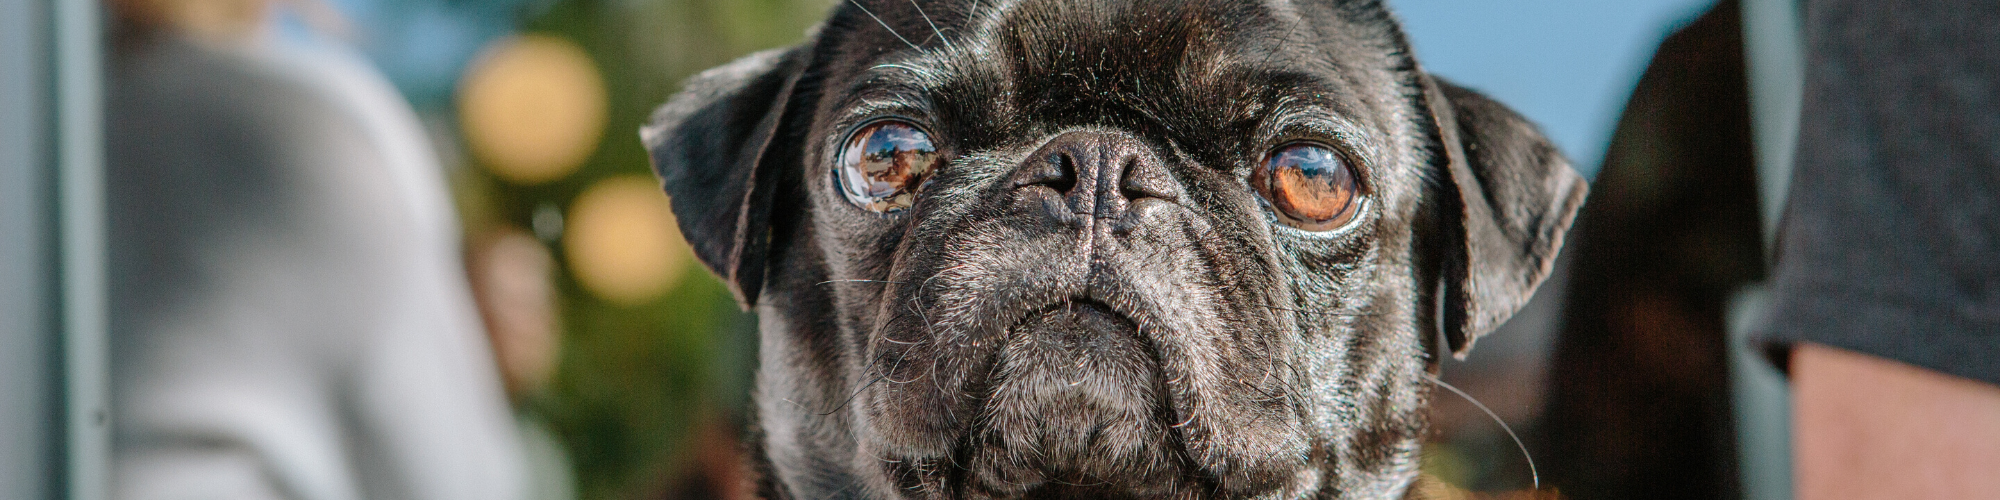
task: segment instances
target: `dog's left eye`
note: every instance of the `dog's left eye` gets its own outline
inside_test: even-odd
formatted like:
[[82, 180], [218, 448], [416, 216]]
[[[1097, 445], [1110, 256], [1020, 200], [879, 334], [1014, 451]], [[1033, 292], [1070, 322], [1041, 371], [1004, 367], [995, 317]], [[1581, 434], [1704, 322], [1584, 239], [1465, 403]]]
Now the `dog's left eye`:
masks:
[[1273, 150], [1253, 173], [1250, 183], [1269, 203], [1277, 214], [1279, 220], [1290, 226], [1309, 231], [1326, 231], [1342, 227], [1358, 212], [1360, 196], [1356, 175], [1339, 153], [1321, 145], [1310, 143], [1292, 143]]
[[841, 190], [850, 201], [867, 210], [883, 213], [904, 210], [914, 204], [915, 193], [932, 169], [942, 158], [926, 133], [908, 122], [885, 120], [866, 125], [850, 136], [837, 159], [835, 174]]

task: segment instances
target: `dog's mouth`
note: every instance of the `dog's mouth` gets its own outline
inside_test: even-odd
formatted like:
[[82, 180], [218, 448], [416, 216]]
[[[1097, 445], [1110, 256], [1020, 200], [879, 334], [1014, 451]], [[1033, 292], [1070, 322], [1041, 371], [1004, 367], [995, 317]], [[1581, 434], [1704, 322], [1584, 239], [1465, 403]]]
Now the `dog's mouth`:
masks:
[[1172, 411], [1165, 400], [1157, 352], [1132, 318], [1103, 302], [1075, 297], [1034, 310], [1009, 329], [1005, 345], [998, 351], [983, 413], [960, 452], [968, 471], [967, 486], [1001, 497], [1064, 497], [1060, 492], [1073, 492], [1095, 498], [1114, 493], [1144, 497], [1181, 488], [1186, 453], [1170, 431]]
[[[1159, 375], [1157, 356], [1136, 322], [1128, 315], [1101, 301], [1080, 297], [1061, 300], [1026, 313], [1006, 331], [1006, 339], [998, 354], [991, 383], [996, 387], [988, 407], [1012, 403], [1006, 390], [1036, 388], [1049, 394], [1087, 398], [1097, 402], [1122, 405], [1143, 403], [1135, 400], [1097, 401], [1112, 393], [1147, 393]], [[1100, 382], [1119, 382], [1117, 386], [1103, 387]], [[1158, 403], [1147, 396], [1146, 404]], [[1059, 387], [1039, 388], [1051, 384]]]
[[888, 318], [876, 339], [874, 384], [864, 387], [875, 456], [884, 457], [884, 471], [899, 487], [974, 498], [1181, 497], [1192, 492], [1232, 491], [1248, 494], [1284, 487], [1309, 468], [1306, 441], [1281, 361], [1268, 338], [1283, 335], [1278, 323], [1212, 295], [1186, 296], [1173, 280], [1093, 270], [1071, 274], [1050, 271], [1038, 276], [1045, 287], [997, 286], [939, 288], [935, 295], [914, 294], [906, 303], [924, 304]]
[[1156, 351], [1132, 318], [1103, 302], [1084, 298], [1066, 299], [1028, 313], [1006, 332], [1006, 341], [997, 354], [988, 412], [1008, 410], [1008, 405], [1074, 405], [1062, 409], [1090, 413], [1113, 411], [1120, 417], [1136, 417], [1153, 414], [1161, 403], [1157, 395], [1160, 370]]
[[1147, 347], [1136, 323], [1131, 317], [1098, 300], [1078, 297], [1058, 301], [1026, 314], [1007, 331], [1008, 341], [1002, 355], [1003, 364], [1010, 360], [1008, 354], [1030, 358], [1013, 357], [1011, 361], [1028, 362], [1044, 356], [1057, 357], [1077, 357], [1081, 363], [1094, 359], [1118, 358], [1145, 353]]

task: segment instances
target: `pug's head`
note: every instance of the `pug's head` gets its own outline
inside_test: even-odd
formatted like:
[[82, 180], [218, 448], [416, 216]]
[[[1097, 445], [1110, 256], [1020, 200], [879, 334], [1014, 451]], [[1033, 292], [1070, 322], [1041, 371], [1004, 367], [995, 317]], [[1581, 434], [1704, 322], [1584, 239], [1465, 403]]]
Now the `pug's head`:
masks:
[[684, 232], [700, 256], [762, 320], [757, 401], [769, 494], [793, 497], [1396, 497], [1412, 481], [1437, 352], [1460, 354], [1519, 307], [1545, 275], [1586, 187], [1539, 131], [1502, 105], [1424, 73], [1390, 14], [1377, 1], [1073, 0], [961, 1], [859, 0], [844, 4], [801, 46], [757, 54], [694, 77], [642, 133]]

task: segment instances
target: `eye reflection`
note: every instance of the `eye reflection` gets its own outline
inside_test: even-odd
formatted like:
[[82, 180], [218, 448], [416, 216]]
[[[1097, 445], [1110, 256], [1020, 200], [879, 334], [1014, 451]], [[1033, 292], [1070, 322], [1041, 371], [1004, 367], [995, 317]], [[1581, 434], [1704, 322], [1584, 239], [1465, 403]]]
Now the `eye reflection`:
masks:
[[1326, 231], [1344, 226], [1355, 215], [1359, 200], [1359, 186], [1350, 167], [1336, 151], [1315, 144], [1299, 143], [1281, 147], [1271, 153], [1253, 174], [1251, 184], [1271, 205], [1281, 221], [1290, 226], [1309, 231]]
[[916, 192], [927, 175], [941, 158], [927, 134], [908, 123], [899, 121], [882, 121], [867, 126], [850, 136], [839, 157], [836, 172], [838, 183], [847, 199], [865, 209], [876, 212], [896, 212], [912, 206]]

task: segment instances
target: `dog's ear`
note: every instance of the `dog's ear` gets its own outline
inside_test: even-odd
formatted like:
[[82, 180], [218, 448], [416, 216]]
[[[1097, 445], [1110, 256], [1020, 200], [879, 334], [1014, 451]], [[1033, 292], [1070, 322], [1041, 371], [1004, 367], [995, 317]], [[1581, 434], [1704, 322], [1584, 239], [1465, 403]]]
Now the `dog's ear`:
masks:
[[1453, 354], [1462, 360], [1477, 338], [1494, 330], [1522, 306], [1548, 274], [1565, 235], [1587, 192], [1587, 184], [1538, 128], [1507, 107], [1471, 90], [1428, 76], [1424, 77], [1426, 99], [1438, 128], [1443, 154], [1435, 163], [1440, 170], [1442, 219], [1445, 233], [1439, 257], [1441, 286], [1439, 325]]
[[810, 44], [756, 53], [690, 78], [682, 91], [655, 112], [640, 133], [655, 172], [662, 182], [682, 231], [698, 258], [724, 281], [744, 308], [754, 306], [764, 280], [769, 249], [772, 199], [786, 162], [798, 162], [796, 153], [771, 145], [786, 117], [794, 88], [805, 65]]

